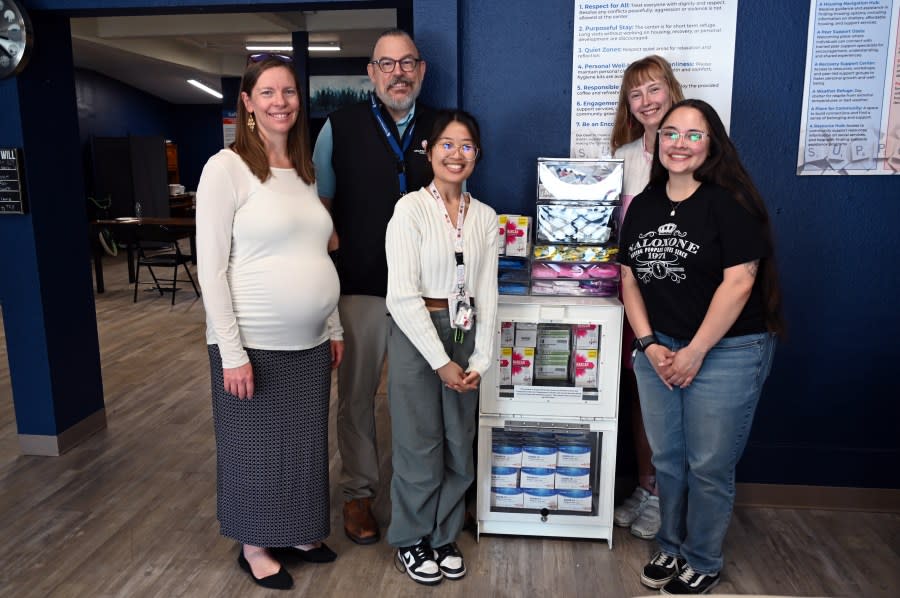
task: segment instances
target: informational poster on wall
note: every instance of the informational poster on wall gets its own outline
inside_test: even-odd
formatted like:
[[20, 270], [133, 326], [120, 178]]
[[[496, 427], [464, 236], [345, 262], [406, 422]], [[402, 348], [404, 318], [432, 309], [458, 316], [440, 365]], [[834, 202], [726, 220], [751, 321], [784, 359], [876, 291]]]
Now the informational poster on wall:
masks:
[[237, 112], [234, 110], [223, 110], [223, 137], [224, 147], [229, 147], [234, 142], [236, 134], [236, 124]]
[[900, 173], [900, 42], [897, 31], [900, 20], [900, 0], [811, 0], [805, 81], [797, 167], [797, 175], [883, 175]]
[[585, 1], [575, 0], [570, 156], [581, 158], [607, 157], [622, 75], [628, 64], [650, 54], [659, 54], [670, 62], [686, 96], [706, 100], [717, 110], [727, 128], [730, 124], [736, 21], [738, 0], [699, 0]]

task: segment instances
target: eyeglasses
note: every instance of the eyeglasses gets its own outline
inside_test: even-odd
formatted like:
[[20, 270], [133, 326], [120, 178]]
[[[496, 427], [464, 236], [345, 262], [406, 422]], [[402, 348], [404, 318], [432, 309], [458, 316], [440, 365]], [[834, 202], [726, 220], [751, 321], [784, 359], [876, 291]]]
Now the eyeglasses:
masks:
[[683, 139], [687, 142], [694, 144], [699, 143], [704, 137], [708, 137], [708, 133], [696, 130], [690, 130], [683, 133], [672, 127], [666, 127], [658, 130], [658, 133], [660, 140], [668, 143], [676, 143], [679, 139]]
[[419, 58], [408, 57], [398, 60], [390, 58], [382, 58], [378, 60], [373, 60], [368, 63], [376, 66], [384, 73], [388, 74], [393, 73], [397, 64], [399, 64], [402, 72], [413, 72], [421, 61], [423, 60]]
[[476, 160], [479, 152], [479, 148], [472, 144], [464, 144], [458, 145], [452, 142], [446, 141], [438, 143], [436, 147], [439, 148], [442, 153], [449, 156], [461, 150], [463, 159], [467, 161], [472, 161]]
[[293, 63], [293, 58], [287, 55], [274, 53], [258, 53], [256, 54], [252, 54], [248, 56], [248, 62], [257, 63], [269, 59], [273, 59], [278, 60], [284, 63]]

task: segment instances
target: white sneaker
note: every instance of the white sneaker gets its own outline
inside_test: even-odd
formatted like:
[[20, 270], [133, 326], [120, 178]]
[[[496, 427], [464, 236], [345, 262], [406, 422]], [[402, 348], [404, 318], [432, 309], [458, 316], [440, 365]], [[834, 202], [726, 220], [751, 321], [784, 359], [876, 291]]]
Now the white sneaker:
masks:
[[660, 522], [659, 497], [651, 495], [646, 502], [643, 509], [638, 517], [632, 524], [630, 528], [631, 533], [637, 537], [644, 539], [654, 539], [659, 530]]
[[616, 526], [623, 527], [629, 527], [639, 517], [651, 495], [649, 492], [640, 486], [638, 486], [630, 497], [625, 500], [621, 505], [615, 508], [614, 513], [614, 522]]
[[455, 543], [452, 542], [434, 549], [434, 559], [437, 563], [443, 576], [450, 579], [458, 579], [464, 577], [466, 573], [466, 568], [463, 560], [463, 556]]
[[411, 579], [421, 584], [428, 585], [434, 585], [440, 583], [443, 576], [438, 564], [434, 559], [434, 554], [427, 541], [423, 539], [418, 545], [397, 548], [396, 558], [399, 563], [398, 570], [405, 571]]

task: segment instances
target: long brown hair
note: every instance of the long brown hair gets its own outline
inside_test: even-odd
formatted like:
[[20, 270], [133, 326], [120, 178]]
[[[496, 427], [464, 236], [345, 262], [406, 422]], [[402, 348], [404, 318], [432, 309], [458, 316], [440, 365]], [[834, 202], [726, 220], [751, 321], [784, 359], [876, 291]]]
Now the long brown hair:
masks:
[[[239, 96], [237, 104], [236, 133], [235, 140], [229, 147], [242, 158], [252, 172], [261, 182], [265, 182], [271, 175], [271, 170], [264, 145], [258, 131], [251, 131], [247, 124], [250, 114], [246, 109], [242, 97]], [[287, 151], [292, 166], [302, 180], [309, 185], [316, 181], [309, 145], [308, 127], [303, 100], [301, 96], [296, 123], [288, 132]], [[241, 82], [240, 91], [250, 96], [260, 76], [266, 70], [279, 67], [287, 69], [293, 78], [299, 97], [300, 91], [296, 73], [292, 64], [276, 57], [268, 57], [256, 62], [250, 61], [245, 69]]]
[[630, 64], [625, 70], [619, 92], [619, 97], [610, 144], [613, 153], [620, 147], [644, 135], [644, 126], [631, 115], [628, 99], [628, 92], [638, 86], [653, 80], [664, 82], [668, 87], [670, 99], [673, 104], [684, 99], [683, 93], [680, 84], [676, 78], [668, 61], [663, 57], [656, 55], [650, 55]]
[[[777, 272], [774, 243], [769, 215], [762, 197], [740, 159], [735, 146], [729, 137], [721, 120], [714, 108], [706, 102], [698, 99], [687, 99], [674, 104], [660, 122], [661, 128], [677, 108], [692, 108], [700, 112], [708, 126], [709, 149], [707, 159], [693, 172], [693, 178], [700, 182], [714, 184], [728, 191], [729, 195], [760, 222], [769, 252], [767, 257], [761, 259], [759, 273], [765, 320], [768, 331], [774, 334], [784, 335], [785, 324], [782, 314], [782, 298]], [[655, 148], [649, 184], [663, 188], [670, 175], [659, 158], [660, 146], [658, 142]]]

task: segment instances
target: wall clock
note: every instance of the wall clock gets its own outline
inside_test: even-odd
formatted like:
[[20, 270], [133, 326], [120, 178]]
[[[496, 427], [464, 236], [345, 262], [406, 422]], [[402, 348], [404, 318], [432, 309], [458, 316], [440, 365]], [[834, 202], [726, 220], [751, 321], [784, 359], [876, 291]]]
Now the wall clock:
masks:
[[22, 2], [18, 0], [0, 0], [0, 79], [17, 75], [24, 68], [28, 60], [33, 40], [33, 32]]

